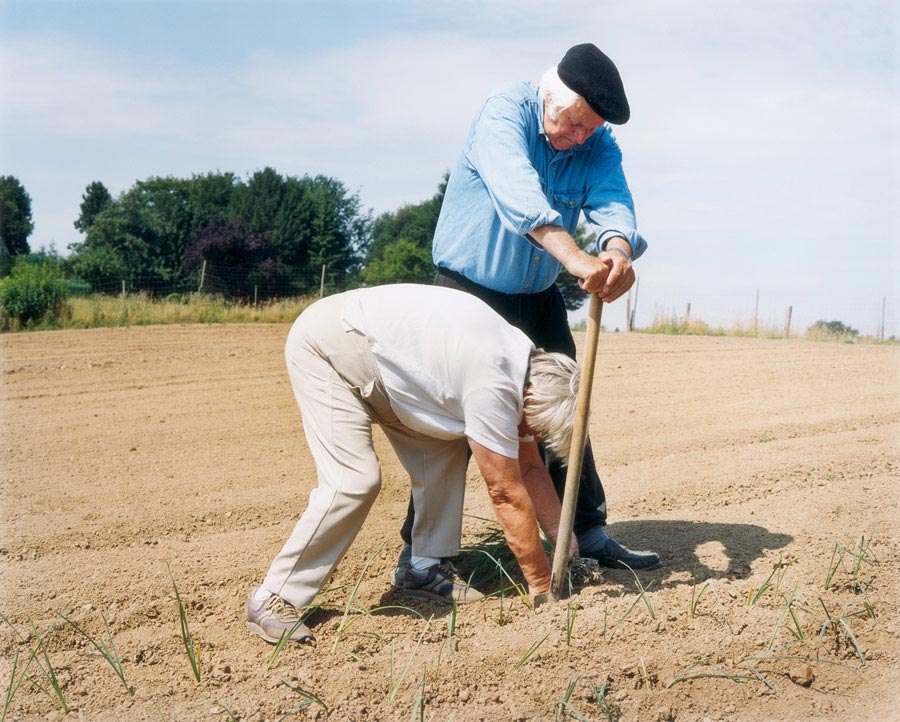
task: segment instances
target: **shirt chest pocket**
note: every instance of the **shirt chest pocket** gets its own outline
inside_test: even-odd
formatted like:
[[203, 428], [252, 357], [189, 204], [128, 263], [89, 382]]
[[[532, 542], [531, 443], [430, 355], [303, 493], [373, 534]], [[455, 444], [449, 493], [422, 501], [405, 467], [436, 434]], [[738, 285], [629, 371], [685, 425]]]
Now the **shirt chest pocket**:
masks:
[[560, 191], [553, 191], [550, 195], [550, 199], [551, 204], [563, 217], [565, 226], [570, 233], [573, 232], [578, 220], [585, 201], [585, 194], [581, 191], [572, 192]]

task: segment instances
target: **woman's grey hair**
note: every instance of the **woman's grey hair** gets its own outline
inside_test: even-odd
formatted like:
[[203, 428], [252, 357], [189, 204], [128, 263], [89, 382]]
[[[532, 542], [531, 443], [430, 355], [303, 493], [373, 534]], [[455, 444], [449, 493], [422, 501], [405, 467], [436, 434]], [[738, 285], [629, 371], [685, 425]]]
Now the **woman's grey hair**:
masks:
[[540, 96], [545, 102], [545, 108], [551, 119], [555, 121], [561, 111], [575, 104], [582, 97], [567, 87], [559, 77], [555, 67], [551, 67], [543, 73], [539, 85]]
[[563, 463], [567, 463], [572, 435], [580, 377], [578, 365], [574, 360], [560, 353], [547, 352], [542, 349], [535, 349], [531, 354], [525, 383], [526, 389], [524, 416], [527, 425], [542, 439], [545, 446]]

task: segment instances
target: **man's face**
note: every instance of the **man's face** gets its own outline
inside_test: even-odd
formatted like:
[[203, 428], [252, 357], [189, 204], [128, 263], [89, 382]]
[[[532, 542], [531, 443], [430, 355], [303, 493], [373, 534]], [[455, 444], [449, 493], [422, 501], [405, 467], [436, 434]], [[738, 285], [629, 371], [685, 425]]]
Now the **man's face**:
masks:
[[560, 111], [556, 119], [552, 119], [545, 103], [544, 116], [544, 131], [554, 150], [568, 150], [574, 146], [582, 143], [598, 128], [604, 124], [604, 119], [597, 115], [583, 99], [579, 99], [576, 103]]

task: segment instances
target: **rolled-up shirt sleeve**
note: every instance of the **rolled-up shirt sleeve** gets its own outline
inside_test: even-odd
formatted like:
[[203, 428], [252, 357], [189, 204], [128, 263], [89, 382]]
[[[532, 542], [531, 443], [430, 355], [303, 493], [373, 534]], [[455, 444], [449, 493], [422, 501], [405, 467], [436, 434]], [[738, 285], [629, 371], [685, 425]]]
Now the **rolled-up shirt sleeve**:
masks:
[[591, 171], [591, 182], [583, 210], [588, 224], [596, 233], [596, 247], [598, 252], [604, 250], [609, 239], [615, 236], [620, 236], [626, 239], [632, 250], [632, 260], [639, 258], [647, 248], [647, 242], [637, 230], [633, 199], [624, 174], [621, 161], [621, 153], [613, 140], [611, 146], [603, 153], [598, 155], [598, 159]]
[[500, 221], [507, 231], [522, 236], [543, 225], [562, 225], [561, 214], [551, 207], [542, 189], [539, 177], [529, 157], [528, 145], [525, 135], [528, 123], [522, 120], [523, 109], [512, 99], [502, 95], [489, 98], [476, 121], [465, 155], [467, 161], [482, 180]]

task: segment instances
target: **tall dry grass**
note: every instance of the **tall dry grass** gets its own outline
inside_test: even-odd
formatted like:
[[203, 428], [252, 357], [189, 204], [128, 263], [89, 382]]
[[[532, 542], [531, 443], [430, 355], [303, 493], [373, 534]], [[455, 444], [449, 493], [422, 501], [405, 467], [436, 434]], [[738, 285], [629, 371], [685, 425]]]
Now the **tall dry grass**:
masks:
[[[814, 341], [827, 341], [849, 343], [864, 342], [878, 342], [874, 337], [864, 336], [855, 333], [837, 332], [832, 331], [822, 325], [813, 325], [805, 332], [805, 338]], [[891, 343], [890, 338], [886, 342]]]
[[780, 338], [786, 338], [784, 325], [739, 319], [727, 327], [713, 327], [703, 320], [695, 316], [689, 317], [680, 316], [674, 314], [657, 314], [649, 327], [639, 330], [646, 333], [680, 335], [728, 336], [739, 337]]
[[[69, 298], [64, 309], [55, 317], [48, 316], [40, 323], [25, 328], [17, 319], [8, 317], [0, 306], [0, 331], [71, 329], [118, 326], [206, 323], [290, 323], [309, 305], [316, 300], [316, 296], [295, 297], [261, 302], [257, 304], [226, 300], [221, 297], [197, 293], [174, 295], [156, 299], [143, 292], [114, 296], [98, 294]], [[656, 314], [650, 326], [635, 329], [636, 332], [653, 334], [749, 337], [773, 339], [787, 338], [784, 326], [776, 323], [757, 323], [738, 320], [727, 327], [713, 327], [698, 317], [686, 317], [673, 314]], [[900, 344], [900, 339], [893, 336], [881, 342], [874, 336], [831, 333], [819, 323], [804, 331], [791, 329], [790, 338], [804, 338], [808, 340], [853, 343]], [[582, 322], [572, 327], [573, 331], [585, 331], [586, 323]]]
[[69, 312], [54, 325], [58, 328], [84, 328], [106, 326], [124, 326], [192, 323], [279, 323], [292, 322], [316, 297], [299, 297], [267, 301], [256, 304], [225, 300], [219, 297], [202, 294], [192, 294], [162, 299], [154, 299], [145, 294], [130, 294], [123, 296], [94, 295], [69, 299]]
[[675, 314], [657, 314], [650, 326], [634, 330], [643, 333], [674, 335], [696, 335], [740, 337], [774, 339], [793, 338], [803, 338], [814, 341], [821, 341], [868, 344], [874, 343], [897, 344], [899, 340], [893, 337], [881, 342], [874, 336], [829, 332], [827, 328], [817, 324], [804, 331], [792, 328], [788, 335], [785, 325], [774, 322], [747, 321], [742, 319], [737, 320], [727, 327], [713, 327], [701, 319], [694, 317], [686, 317]]
[[690, 318], [680, 317], [673, 314], [657, 314], [648, 328], [635, 329], [645, 333], [673, 335], [726, 335], [726, 331], [722, 329], [715, 329], [711, 327], [704, 321], [696, 317]]

